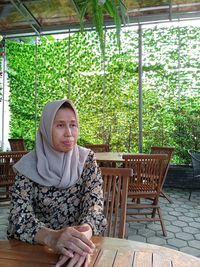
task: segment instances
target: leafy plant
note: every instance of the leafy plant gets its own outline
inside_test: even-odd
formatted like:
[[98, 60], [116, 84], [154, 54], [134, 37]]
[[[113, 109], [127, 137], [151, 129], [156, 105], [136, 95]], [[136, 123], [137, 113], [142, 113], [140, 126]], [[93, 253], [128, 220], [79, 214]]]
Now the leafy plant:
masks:
[[80, 20], [81, 29], [83, 30], [84, 26], [84, 22], [87, 21], [88, 16], [91, 16], [97, 32], [99, 37], [101, 50], [104, 55], [105, 49], [104, 22], [104, 16], [108, 16], [109, 15], [112, 19], [113, 18], [116, 28], [117, 43], [119, 48], [121, 47], [120, 42], [121, 20], [121, 16], [124, 22], [128, 19], [127, 18], [126, 8], [123, 0], [83, 0], [85, 1], [79, 0], [71, 0], [78, 14], [79, 14]]
[[[137, 30], [129, 28], [120, 30], [123, 40], [120, 53], [115, 41], [116, 34], [114, 30], [106, 31], [105, 54], [103, 62], [96, 32], [73, 33], [69, 38], [58, 41], [44, 39], [36, 47], [34, 43], [27, 43], [8, 41], [6, 45], [7, 53], [10, 94], [9, 102], [11, 114], [10, 127], [10, 137], [16, 137], [23, 136], [29, 149], [33, 148], [41, 110], [47, 101], [63, 98], [70, 98], [77, 106], [80, 119], [80, 137], [79, 142], [82, 146], [87, 143], [100, 143], [107, 142], [113, 151], [132, 152], [138, 152], [138, 55]], [[143, 145], [143, 152], [150, 152], [150, 145], [163, 145], [176, 147], [172, 163], [188, 163], [190, 160], [187, 154], [187, 148], [199, 149], [199, 140], [200, 136], [199, 125], [199, 106], [200, 74], [197, 70], [200, 66], [200, 47], [196, 45], [200, 41], [199, 28], [184, 27], [179, 30], [181, 43], [177, 44], [177, 28], [143, 29]], [[179, 70], [177, 59], [182, 63]]]

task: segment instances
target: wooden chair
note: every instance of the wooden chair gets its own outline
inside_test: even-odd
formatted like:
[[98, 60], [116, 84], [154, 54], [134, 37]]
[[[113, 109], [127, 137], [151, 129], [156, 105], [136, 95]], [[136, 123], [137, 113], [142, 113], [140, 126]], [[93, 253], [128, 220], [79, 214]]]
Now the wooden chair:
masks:
[[28, 152], [25, 151], [13, 151], [9, 152], [0, 152], [0, 189], [1, 187], [0, 194], [0, 201], [4, 201], [9, 199], [9, 187], [14, 183], [15, 175], [15, 174], [12, 168], [13, 164], [15, 163], [23, 156]]
[[[160, 193], [162, 189], [162, 185], [163, 173], [165, 166], [165, 161], [168, 155], [156, 154], [135, 154], [127, 155], [127, 154], [123, 156], [125, 163], [125, 168], [133, 168], [133, 175], [129, 181], [128, 192], [128, 198], [132, 198], [132, 203], [129, 199], [127, 206], [127, 217], [126, 221], [129, 222], [152, 221], [160, 221], [164, 237], [167, 236], [163, 220], [160, 209], [159, 200]], [[133, 199], [138, 201], [133, 203]]]
[[24, 139], [22, 138], [10, 138], [12, 139], [8, 139], [11, 149], [11, 151], [26, 151], [26, 148], [24, 143]]
[[86, 144], [85, 147], [90, 149], [94, 151], [95, 152], [107, 152], [111, 151], [109, 149], [109, 145], [107, 144]]
[[[175, 149], [171, 147], [166, 147], [152, 146], [151, 149], [151, 154], [167, 154], [168, 156], [167, 160], [165, 162], [165, 166], [163, 176], [163, 180], [162, 184], [164, 185], [165, 180], [167, 175], [170, 163], [170, 161], [172, 157], [172, 155]], [[168, 201], [168, 202], [172, 204], [173, 202], [169, 196], [165, 193], [163, 189], [162, 188], [161, 195], [161, 196], [166, 198]]]
[[108, 226], [104, 236], [108, 236], [121, 238], [125, 238], [126, 220], [127, 194], [128, 190], [128, 184], [130, 177], [133, 173], [132, 169], [122, 168], [115, 168], [101, 167], [101, 171], [103, 179], [103, 186], [104, 208], [104, 213], [106, 217], [108, 222]]
[[[188, 150], [188, 152], [191, 158], [193, 171], [193, 178], [194, 180], [199, 179], [200, 181], [200, 151], [192, 150]], [[189, 200], [191, 199], [192, 190], [195, 190], [196, 189], [199, 190], [199, 186], [198, 186], [194, 189], [190, 189]]]

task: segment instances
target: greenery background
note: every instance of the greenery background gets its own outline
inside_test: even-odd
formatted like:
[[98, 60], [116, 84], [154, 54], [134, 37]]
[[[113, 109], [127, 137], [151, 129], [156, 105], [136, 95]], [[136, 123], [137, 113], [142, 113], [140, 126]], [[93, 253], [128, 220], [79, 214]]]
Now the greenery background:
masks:
[[[108, 143], [113, 151], [138, 152], [138, 33], [136, 28], [123, 28], [121, 35], [121, 51], [116, 44], [115, 31], [111, 30], [106, 31], [105, 52], [104, 58], [99, 48], [98, 38], [95, 32], [74, 33], [63, 40], [55, 40], [50, 37], [41, 37], [37, 43], [32, 39], [15, 40], [6, 42], [10, 96], [9, 102], [11, 114], [10, 127], [10, 137], [24, 137], [27, 149], [33, 149], [35, 136], [42, 108], [47, 101], [63, 98], [70, 98], [78, 108], [81, 128], [79, 142], [82, 146], [86, 143]], [[151, 28], [143, 29], [142, 35], [143, 43], [142, 51], [143, 71], [143, 152], [149, 152], [152, 145], [173, 146], [176, 150], [173, 159], [174, 163], [186, 163], [190, 162], [187, 149], [200, 149], [199, 139], [200, 133], [200, 95], [200, 42], [199, 27], [189, 27]]]

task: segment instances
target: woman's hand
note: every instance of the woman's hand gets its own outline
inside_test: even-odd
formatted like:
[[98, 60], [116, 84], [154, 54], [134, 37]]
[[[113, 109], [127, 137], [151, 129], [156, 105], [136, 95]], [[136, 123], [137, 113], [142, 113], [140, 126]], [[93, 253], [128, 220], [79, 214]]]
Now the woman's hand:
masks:
[[67, 249], [68, 250], [69, 249], [74, 252], [78, 253], [80, 256], [85, 255], [85, 253], [91, 253], [93, 248], [94, 248], [94, 245], [90, 239], [88, 231], [79, 231], [83, 229], [82, 228], [76, 227], [68, 227], [57, 233], [56, 234], [52, 240], [53, 241], [51, 245], [52, 248], [57, 252], [64, 255], [69, 256]]
[[[73, 251], [69, 250], [68, 251], [68, 252], [73, 254], [73, 258], [72, 256], [71, 258], [64, 255], [61, 255], [58, 262], [57, 263], [55, 267], [59, 267], [66, 263], [65, 267], [87, 267], [89, 263], [90, 259], [90, 255], [89, 253], [85, 253], [85, 255], [80, 255], [77, 253], [73, 253]], [[77, 230], [83, 233], [86, 237], [90, 239], [92, 235], [92, 231], [91, 227], [87, 224], [83, 224], [83, 225], [73, 227]]]
[[78, 230], [78, 231], [83, 233], [88, 239], [91, 239], [92, 235], [92, 230], [90, 225], [85, 223], [85, 224], [80, 225], [76, 226], [73, 227]]
[[41, 228], [38, 232], [35, 237], [35, 241], [38, 243], [46, 245], [53, 249], [54, 251], [67, 257], [74, 257], [73, 253], [75, 252], [81, 256], [85, 256], [88, 254], [92, 253], [94, 246], [93, 242], [90, 240], [92, 233], [91, 227], [87, 224], [83, 224], [85, 225], [72, 227], [67, 227], [61, 230], [54, 230], [46, 228]]
[[90, 260], [90, 254], [86, 254], [85, 256], [80, 256], [79, 254], [75, 253], [74, 254], [73, 258], [67, 257], [63, 255], [60, 256], [59, 260], [55, 266], [55, 267], [59, 267], [63, 266], [68, 267], [88, 267]]

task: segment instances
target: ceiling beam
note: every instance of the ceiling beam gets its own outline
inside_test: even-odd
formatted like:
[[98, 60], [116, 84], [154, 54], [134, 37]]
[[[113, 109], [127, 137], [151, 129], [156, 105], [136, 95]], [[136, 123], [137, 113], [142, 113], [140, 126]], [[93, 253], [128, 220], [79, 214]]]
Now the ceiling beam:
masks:
[[40, 35], [41, 30], [41, 26], [40, 24], [34, 16], [26, 6], [19, 0], [10, 0], [10, 1], [15, 8], [19, 11], [26, 20], [31, 27], [37, 35]]

